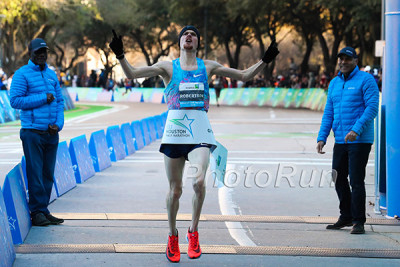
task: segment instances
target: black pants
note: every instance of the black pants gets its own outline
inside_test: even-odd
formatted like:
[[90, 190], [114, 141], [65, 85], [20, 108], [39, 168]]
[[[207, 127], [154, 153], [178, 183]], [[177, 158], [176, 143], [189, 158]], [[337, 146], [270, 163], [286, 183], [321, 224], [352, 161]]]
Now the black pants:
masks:
[[[336, 180], [335, 187], [340, 203], [339, 207], [340, 211], [340, 219], [345, 220], [352, 220], [353, 224], [358, 223], [365, 223], [366, 219], [366, 202], [365, 179], [366, 167], [371, 149], [371, 144], [363, 143], [357, 144], [336, 144], [334, 145], [332, 169], [335, 170], [337, 175]], [[350, 185], [348, 179], [348, 175], [350, 179]]]
[[26, 171], [28, 183], [29, 201], [29, 208], [32, 216], [37, 213], [41, 212], [45, 214], [49, 214], [48, 206], [53, 184], [54, 172], [59, 139], [59, 134], [51, 135], [45, 132], [41, 133], [37, 131], [25, 129], [21, 129], [20, 133], [26, 162]]

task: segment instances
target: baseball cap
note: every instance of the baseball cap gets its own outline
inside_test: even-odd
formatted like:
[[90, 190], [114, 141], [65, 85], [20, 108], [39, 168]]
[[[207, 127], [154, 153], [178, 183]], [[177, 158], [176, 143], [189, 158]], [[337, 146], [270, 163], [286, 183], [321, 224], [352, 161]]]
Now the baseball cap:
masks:
[[33, 51], [34, 52], [41, 48], [45, 48], [49, 49], [46, 43], [43, 39], [39, 38], [35, 38], [37, 39], [34, 39], [30, 42], [28, 47], [29, 51]]
[[341, 49], [338, 55], [336, 56], [339, 57], [341, 55], [346, 55], [353, 58], [358, 58], [358, 57], [354, 48], [350, 47], [346, 47], [342, 49]]

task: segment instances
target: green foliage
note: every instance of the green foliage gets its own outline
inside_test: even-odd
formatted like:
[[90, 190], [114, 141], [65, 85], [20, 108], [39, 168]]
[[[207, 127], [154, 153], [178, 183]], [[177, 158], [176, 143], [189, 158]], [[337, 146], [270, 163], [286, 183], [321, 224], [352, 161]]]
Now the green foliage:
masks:
[[357, 48], [360, 53], [360, 65], [364, 59], [371, 60], [375, 41], [380, 36], [381, 0], [268, 0], [130, 0], [1, 0], [0, 5], [0, 13], [5, 17], [0, 19], [1, 33], [0, 37], [1, 57], [4, 69], [8, 72], [14, 71], [28, 60], [27, 47], [30, 40], [37, 37], [45, 38], [51, 48], [52, 63], [64, 71], [72, 68], [87, 51], [90, 46], [101, 53], [103, 62], [109, 72], [116, 63], [108, 45], [111, 39], [111, 28], [124, 36], [125, 51], [142, 53], [149, 65], [156, 63], [161, 57], [169, 55], [171, 49], [177, 49], [177, 35], [182, 26], [190, 24], [196, 26], [201, 31], [201, 45], [199, 55], [208, 57], [217, 48], [224, 48], [230, 66], [235, 67], [239, 66], [239, 57], [242, 47], [257, 44], [261, 56], [264, 52], [266, 44], [280, 32], [283, 27], [289, 27], [301, 35], [304, 57], [301, 65], [302, 71], [306, 71], [310, 54], [317, 44], [321, 47], [325, 69], [332, 72], [336, 64], [336, 55], [340, 46], [349, 45]]

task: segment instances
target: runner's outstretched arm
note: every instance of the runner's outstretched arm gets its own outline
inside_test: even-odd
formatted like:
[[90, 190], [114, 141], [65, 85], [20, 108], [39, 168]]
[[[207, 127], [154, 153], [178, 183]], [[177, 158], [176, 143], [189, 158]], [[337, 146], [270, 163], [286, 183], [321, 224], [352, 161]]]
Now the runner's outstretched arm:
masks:
[[225, 67], [217, 62], [209, 60], [206, 60], [205, 63], [206, 66], [209, 71], [209, 78], [215, 75], [219, 75], [239, 80], [243, 81], [247, 81], [251, 79], [258, 73], [279, 54], [279, 51], [275, 40], [273, 40], [261, 60], [247, 69], [243, 70], [239, 70], [231, 68]]
[[120, 62], [122, 68], [127, 78], [131, 79], [149, 77], [158, 76], [158, 75], [162, 76], [164, 80], [169, 80], [170, 76], [168, 70], [171, 69], [172, 71], [172, 67], [170, 62], [159, 62], [151, 66], [141, 67], [133, 67], [126, 59], [124, 55], [124, 51], [123, 47], [122, 36], [118, 36], [114, 30], [112, 30], [113, 34], [113, 39], [109, 45], [112, 51], [115, 53], [116, 57]]

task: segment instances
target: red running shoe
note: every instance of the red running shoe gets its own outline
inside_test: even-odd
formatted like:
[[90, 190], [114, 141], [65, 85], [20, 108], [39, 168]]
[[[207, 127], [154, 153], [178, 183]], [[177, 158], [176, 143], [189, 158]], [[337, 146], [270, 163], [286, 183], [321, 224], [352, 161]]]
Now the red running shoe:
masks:
[[188, 248], [188, 254], [189, 258], [193, 259], [198, 258], [201, 256], [202, 252], [199, 244], [199, 240], [198, 231], [192, 232], [190, 232], [190, 227], [188, 230], [187, 236], [186, 236], [189, 243]]
[[176, 236], [172, 235], [173, 236], [168, 236], [168, 242], [166, 250], [166, 255], [167, 259], [171, 262], [179, 262], [180, 260], [180, 252], [178, 240], [178, 231]]

